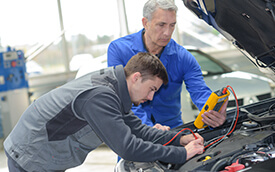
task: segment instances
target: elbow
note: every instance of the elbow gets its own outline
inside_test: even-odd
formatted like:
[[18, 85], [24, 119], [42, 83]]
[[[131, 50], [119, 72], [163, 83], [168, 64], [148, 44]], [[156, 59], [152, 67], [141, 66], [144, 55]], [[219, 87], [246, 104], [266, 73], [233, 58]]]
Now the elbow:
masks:
[[119, 153], [119, 156], [125, 160], [131, 161], [135, 161], [134, 158], [134, 154], [131, 152], [133, 151], [123, 150]]
[[125, 160], [132, 161], [142, 161], [139, 157], [138, 151], [135, 151], [135, 149], [125, 148], [123, 148], [118, 154], [119, 156]]

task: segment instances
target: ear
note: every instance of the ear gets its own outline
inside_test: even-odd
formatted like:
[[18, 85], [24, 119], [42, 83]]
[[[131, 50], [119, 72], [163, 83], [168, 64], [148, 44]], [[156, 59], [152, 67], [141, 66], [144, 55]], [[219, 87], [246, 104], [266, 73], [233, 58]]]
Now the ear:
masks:
[[132, 76], [132, 82], [134, 83], [138, 81], [141, 77], [141, 73], [139, 72], [135, 72]]
[[146, 30], [147, 27], [148, 19], [144, 17], [143, 16], [142, 21], [143, 26]]

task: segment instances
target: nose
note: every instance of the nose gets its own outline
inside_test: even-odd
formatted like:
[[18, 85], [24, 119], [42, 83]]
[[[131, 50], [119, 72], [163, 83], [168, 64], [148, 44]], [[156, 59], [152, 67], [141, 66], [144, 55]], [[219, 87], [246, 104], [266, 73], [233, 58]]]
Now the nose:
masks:
[[165, 36], [169, 35], [170, 31], [169, 27], [166, 27], [164, 31], [164, 35], [167, 35]]
[[165, 26], [164, 33], [163, 31], [164, 35], [168, 36], [171, 35], [172, 35], [172, 34], [174, 30], [174, 29], [168, 26], [166, 28]]
[[149, 92], [149, 93], [147, 97], [148, 100], [152, 101], [153, 97], [155, 92], [153, 91]]

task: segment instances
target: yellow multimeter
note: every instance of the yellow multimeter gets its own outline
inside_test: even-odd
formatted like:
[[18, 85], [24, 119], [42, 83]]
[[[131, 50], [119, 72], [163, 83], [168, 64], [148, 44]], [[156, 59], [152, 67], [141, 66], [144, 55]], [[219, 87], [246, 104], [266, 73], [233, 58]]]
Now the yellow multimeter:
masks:
[[199, 114], [194, 122], [194, 125], [199, 129], [207, 127], [207, 125], [202, 121], [202, 117], [201, 115], [205, 112], [210, 111], [208, 110], [213, 110], [219, 112], [223, 104], [227, 101], [228, 97], [230, 94], [226, 87], [225, 87], [220, 90], [218, 90], [214, 92], [212, 92], [207, 101], [203, 107]]

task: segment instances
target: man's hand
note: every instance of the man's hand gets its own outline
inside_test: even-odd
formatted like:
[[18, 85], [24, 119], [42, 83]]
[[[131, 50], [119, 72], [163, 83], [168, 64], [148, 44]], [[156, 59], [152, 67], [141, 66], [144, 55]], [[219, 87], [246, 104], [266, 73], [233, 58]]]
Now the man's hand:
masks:
[[169, 126], [165, 126], [157, 123], [157, 124], [154, 125], [153, 128], [157, 128], [157, 129], [165, 131], [169, 131], [170, 129], [170, 127]]
[[[182, 146], [186, 146], [188, 144], [192, 141], [196, 140], [196, 139], [193, 134], [189, 134], [187, 135], [181, 136], [180, 143]], [[197, 133], [195, 133], [195, 134], [197, 138], [197, 140], [200, 140], [203, 146], [204, 141], [203, 137]]]
[[181, 136], [180, 143], [181, 145], [185, 146], [185, 147], [187, 154], [186, 160], [187, 160], [191, 158], [197, 154], [202, 154], [204, 150], [204, 140], [202, 136], [197, 133], [195, 133], [197, 140], [192, 133], [187, 135]]
[[218, 112], [211, 110], [208, 112], [206, 112], [202, 114], [202, 119], [203, 117], [202, 121], [209, 126], [214, 128], [220, 126], [225, 122], [227, 114], [226, 115], [226, 110], [228, 102], [228, 99], [221, 108], [220, 112]]
[[202, 154], [204, 150], [204, 146], [202, 141], [200, 140], [202, 139], [197, 138], [199, 139], [196, 139], [187, 144], [185, 147], [187, 153], [186, 160], [188, 160], [197, 154]]

